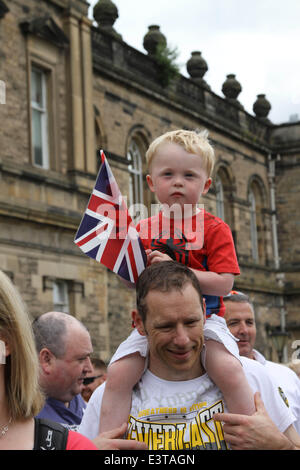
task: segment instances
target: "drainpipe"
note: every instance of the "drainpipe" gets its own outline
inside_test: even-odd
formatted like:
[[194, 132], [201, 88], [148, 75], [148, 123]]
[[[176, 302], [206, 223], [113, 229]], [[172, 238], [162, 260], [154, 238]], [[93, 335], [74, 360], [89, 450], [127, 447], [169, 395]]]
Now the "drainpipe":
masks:
[[[277, 218], [276, 213], [275, 185], [275, 175], [276, 161], [280, 161], [280, 154], [276, 154], [276, 158], [272, 158], [272, 154], [268, 154], [268, 175], [270, 190], [271, 221], [272, 227], [273, 248], [275, 269], [279, 272], [280, 266], [280, 261], [278, 245]], [[280, 309], [280, 323], [282, 331], [286, 331], [286, 312], [284, 303], [284, 299], [283, 295], [279, 295]], [[285, 278], [284, 273], [277, 272], [276, 279], [279, 286], [282, 289], [284, 285]], [[285, 364], [288, 360], [287, 353], [287, 346], [285, 346], [283, 352], [283, 361]]]
[[[278, 246], [277, 223], [276, 211], [275, 188], [275, 168], [276, 160], [272, 159], [272, 155], [270, 153], [268, 156], [268, 175], [270, 190], [270, 196], [271, 214], [272, 234], [273, 244], [273, 248], [275, 267], [276, 270], [279, 270], [280, 266], [280, 262]], [[276, 159], [278, 160], [280, 159], [280, 155], [277, 155]]]

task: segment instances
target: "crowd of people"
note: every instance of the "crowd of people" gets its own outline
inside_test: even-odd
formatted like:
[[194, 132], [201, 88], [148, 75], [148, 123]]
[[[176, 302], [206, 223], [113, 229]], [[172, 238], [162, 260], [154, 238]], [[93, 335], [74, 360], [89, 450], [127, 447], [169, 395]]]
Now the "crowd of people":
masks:
[[[256, 334], [254, 307], [246, 295], [232, 290], [239, 269], [230, 228], [220, 219], [197, 207], [198, 200], [209, 191], [214, 163], [214, 152], [205, 133], [179, 130], [166, 133], [151, 144], [146, 155], [149, 173], [147, 177], [149, 189], [155, 193], [163, 208], [159, 215], [143, 221], [137, 227], [147, 254], [147, 265], [136, 283], [136, 308], [132, 311], [133, 332], [118, 348], [108, 366], [98, 358], [92, 358], [93, 349], [90, 333], [82, 323], [73, 316], [62, 312], [44, 312], [30, 324], [29, 315], [17, 289], [4, 273], [0, 271], [0, 449], [132, 450], [261, 449], [300, 449], [300, 378], [288, 367], [267, 361], [261, 353], [254, 349]], [[180, 208], [180, 217], [173, 211]], [[177, 238], [185, 243], [174, 243]]]

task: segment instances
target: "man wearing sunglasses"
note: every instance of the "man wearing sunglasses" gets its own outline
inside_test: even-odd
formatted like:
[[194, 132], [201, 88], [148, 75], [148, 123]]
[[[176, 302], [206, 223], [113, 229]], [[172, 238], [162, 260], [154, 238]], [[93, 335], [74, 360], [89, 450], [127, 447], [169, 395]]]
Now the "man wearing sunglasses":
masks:
[[92, 394], [97, 387], [103, 383], [106, 379], [107, 366], [106, 366], [105, 362], [100, 359], [96, 358], [91, 358], [91, 361], [93, 368], [92, 372], [87, 373], [86, 376], [83, 380], [83, 388], [81, 394], [86, 403], [88, 402]]

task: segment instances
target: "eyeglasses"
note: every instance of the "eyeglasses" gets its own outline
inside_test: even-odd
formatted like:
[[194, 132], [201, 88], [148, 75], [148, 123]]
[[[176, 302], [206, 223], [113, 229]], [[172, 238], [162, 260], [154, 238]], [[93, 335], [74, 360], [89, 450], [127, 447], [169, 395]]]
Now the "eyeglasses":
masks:
[[91, 377], [87, 377], [83, 379], [83, 385], [85, 385], [85, 386], [90, 384], [94, 382], [94, 380], [103, 376], [103, 374], [99, 374], [101, 375]]

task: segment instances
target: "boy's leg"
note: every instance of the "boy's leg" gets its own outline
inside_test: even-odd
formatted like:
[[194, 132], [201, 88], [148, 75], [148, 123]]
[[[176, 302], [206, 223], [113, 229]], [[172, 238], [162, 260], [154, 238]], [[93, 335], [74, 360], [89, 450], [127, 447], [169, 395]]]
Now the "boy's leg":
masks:
[[252, 390], [246, 378], [242, 365], [239, 360], [228, 351], [223, 344], [213, 340], [206, 340], [205, 343], [206, 350], [205, 359], [205, 367], [209, 376], [222, 392], [229, 412], [234, 413], [250, 415], [255, 412], [254, 395]]
[[124, 357], [109, 365], [108, 370], [103, 397], [100, 416], [100, 433], [118, 427], [128, 420], [131, 406], [132, 392], [135, 385], [139, 380], [144, 370], [145, 364], [145, 359], [138, 352]]

